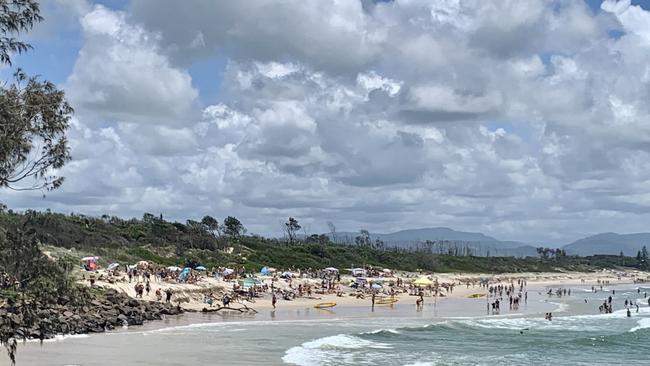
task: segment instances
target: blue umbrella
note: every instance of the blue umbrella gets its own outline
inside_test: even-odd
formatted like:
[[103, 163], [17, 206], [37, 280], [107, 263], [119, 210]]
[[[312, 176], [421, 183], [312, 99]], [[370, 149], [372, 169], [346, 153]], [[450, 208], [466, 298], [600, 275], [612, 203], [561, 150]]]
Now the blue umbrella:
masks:
[[194, 268], [196, 269], [194, 270], [200, 271], [204, 271], [207, 269], [203, 266], [198, 266]]

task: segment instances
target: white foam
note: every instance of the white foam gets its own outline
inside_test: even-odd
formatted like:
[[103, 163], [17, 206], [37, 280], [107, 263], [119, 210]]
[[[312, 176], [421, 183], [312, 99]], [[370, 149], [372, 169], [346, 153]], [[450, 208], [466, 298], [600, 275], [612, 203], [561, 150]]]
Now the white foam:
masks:
[[644, 318], [642, 319], [641, 319], [637, 322], [638, 326], [632, 328], [629, 332], [635, 332], [639, 330], [644, 329], [650, 328], [650, 318]]
[[416, 362], [414, 363], [406, 364], [403, 366], [434, 366], [434, 363], [430, 362]]
[[[374, 349], [388, 349], [392, 348], [390, 345], [382, 343], [369, 341], [355, 336], [343, 334], [325, 337], [306, 342], [298, 346], [288, 349], [282, 359], [284, 362], [301, 366], [314, 366], [321, 365], [326, 361], [331, 361], [333, 357], [339, 358], [349, 356], [341, 352], [342, 349], [348, 350], [365, 349], [369, 348]], [[342, 363], [348, 363], [344, 359]]]
[[265, 325], [300, 324], [329, 323], [338, 324], [339, 318], [330, 318], [326, 319], [294, 320], [255, 320], [233, 321], [220, 321], [201, 323], [195, 323], [191, 324], [160, 328], [156, 329], [130, 333], [133, 334], [141, 334], [148, 335], [156, 333], [165, 333], [172, 332], [176, 334], [178, 331], [198, 329], [221, 328], [232, 326], [246, 326]]
[[556, 309], [553, 310], [553, 312], [563, 312], [567, 311], [568, 307], [569, 307], [568, 304], [564, 303], [549, 302], [549, 303], [557, 306]]
[[376, 334], [384, 332], [386, 332], [394, 334], [401, 334], [398, 330], [391, 328], [387, 329], [379, 329], [367, 332], [361, 333], [362, 334]]
[[[64, 341], [68, 339], [88, 338], [90, 336], [87, 334], [68, 334], [64, 335], [60, 334], [56, 334], [53, 338], [43, 340], [43, 342], [55, 342]], [[29, 339], [28, 342], [40, 342], [40, 340], [38, 339]]]

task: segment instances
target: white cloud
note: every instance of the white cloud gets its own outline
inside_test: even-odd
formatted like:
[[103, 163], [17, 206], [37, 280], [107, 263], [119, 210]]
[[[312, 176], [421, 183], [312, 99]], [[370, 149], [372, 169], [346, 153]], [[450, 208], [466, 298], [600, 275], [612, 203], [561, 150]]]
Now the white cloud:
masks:
[[160, 53], [158, 48], [159, 36], [127, 21], [127, 14], [110, 10], [97, 4], [92, 10], [81, 17], [82, 31], [86, 41], [80, 52], [73, 71], [66, 83], [65, 87], [71, 100], [78, 109], [107, 115], [151, 118], [155, 117], [157, 122], [175, 120], [189, 112], [198, 94], [191, 84], [191, 78], [187, 72], [173, 67], [165, 56]]
[[[310, 224], [314, 231], [325, 230], [325, 220], [333, 220], [339, 228], [386, 231], [421, 226], [444, 226], [479, 231], [508, 239], [568, 241], [580, 235], [602, 231], [642, 231], [650, 215], [650, 168], [650, 113], [648, 12], [625, 1], [605, 1], [597, 14], [581, 1], [439, 1], [397, 0], [392, 2], [312, 1], [197, 2], [192, 8], [175, 1], [140, 0], [122, 13], [99, 6], [79, 9], [84, 44], [65, 87], [78, 112], [70, 136], [74, 160], [62, 172], [69, 178], [61, 190], [50, 193], [46, 201], [10, 194], [10, 205], [141, 216], [142, 211], [163, 212], [169, 218], [238, 215], [255, 232], [278, 234], [277, 221], [290, 214]], [[201, 107], [187, 67], [209, 55], [228, 59], [216, 99]], [[612, 29], [624, 31], [620, 38], [607, 37]]]

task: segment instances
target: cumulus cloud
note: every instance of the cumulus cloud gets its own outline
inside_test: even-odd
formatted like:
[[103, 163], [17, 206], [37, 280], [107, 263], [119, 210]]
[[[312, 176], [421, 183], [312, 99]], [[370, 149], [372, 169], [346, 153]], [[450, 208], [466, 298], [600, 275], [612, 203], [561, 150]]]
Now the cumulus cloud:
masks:
[[173, 67], [165, 56], [160, 53], [158, 47], [160, 36], [147, 30], [136, 24], [128, 23], [127, 14], [96, 5], [90, 12], [84, 14], [80, 20], [85, 43], [79, 54], [72, 73], [68, 79], [66, 85], [70, 99], [79, 108], [98, 112], [105, 116], [129, 117], [138, 116], [148, 119], [152, 117], [174, 121], [188, 112], [198, 94], [191, 84], [191, 78], [187, 72]]
[[[78, 8], [84, 43], [65, 88], [79, 112], [70, 135], [74, 160], [62, 171], [68, 178], [64, 187], [43, 200], [11, 193], [7, 202], [18, 207], [42, 207], [139, 216], [142, 211], [162, 212], [170, 218], [239, 215], [253, 232], [279, 235], [279, 220], [292, 214], [314, 232], [325, 231], [327, 219], [335, 222], [340, 229], [385, 231], [424, 226], [443, 226], [484, 232], [501, 238], [558, 243], [600, 231], [642, 231], [650, 215], [650, 110], [647, 102], [650, 90], [648, 11], [627, 1], [606, 0], [595, 11], [580, 1], [436, 1], [398, 0], [389, 2], [349, 1], [317, 2], [308, 1], [196, 2], [192, 7], [173, 1], [140, 0], [120, 12], [100, 6]], [[194, 63], [216, 55], [227, 60], [217, 97], [201, 106], [188, 69]]]

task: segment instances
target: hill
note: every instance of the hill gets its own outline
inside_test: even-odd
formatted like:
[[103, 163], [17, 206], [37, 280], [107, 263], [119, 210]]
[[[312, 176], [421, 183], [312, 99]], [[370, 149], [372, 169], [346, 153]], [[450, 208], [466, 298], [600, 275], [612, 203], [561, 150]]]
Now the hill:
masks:
[[569, 244], [564, 247], [568, 254], [584, 255], [603, 254], [616, 255], [622, 252], [626, 255], [631, 256], [635, 256], [640, 249], [645, 245], [650, 247], [650, 233], [616, 234], [618, 233], [603, 233], [580, 239]]
[[[473, 255], [482, 256], [492, 255], [515, 256], [520, 257], [537, 255], [535, 247], [524, 243], [513, 241], [502, 241], [490, 236], [480, 233], [459, 231], [444, 227], [427, 228], [403, 230], [391, 233], [370, 233], [370, 239], [374, 242], [378, 240], [391, 247], [410, 248], [425, 247], [432, 244], [435, 252], [447, 252], [459, 249], [471, 251]], [[356, 237], [360, 235], [359, 232], [343, 232], [334, 234], [328, 234], [333, 241], [343, 243], [354, 243]]]

